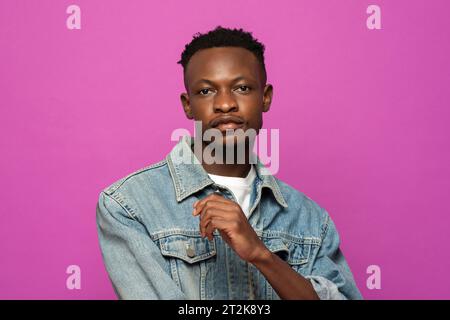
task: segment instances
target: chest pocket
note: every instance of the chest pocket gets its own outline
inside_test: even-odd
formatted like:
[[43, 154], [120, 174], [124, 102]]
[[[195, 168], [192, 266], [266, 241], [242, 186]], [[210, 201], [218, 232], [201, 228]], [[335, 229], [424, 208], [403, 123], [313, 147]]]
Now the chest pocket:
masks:
[[305, 266], [308, 262], [310, 258], [311, 248], [311, 243], [303, 241], [300, 239], [296, 241], [290, 240], [280, 237], [263, 237], [262, 239], [267, 248], [272, 252], [278, 255], [282, 259], [292, 266], [297, 270]]
[[[275, 254], [277, 254], [280, 258], [288, 263], [294, 271], [304, 276], [308, 273], [307, 267], [311, 265], [312, 247], [312, 242], [307, 239], [298, 237], [290, 237], [274, 233], [270, 234], [263, 234], [261, 239], [268, 249]], [[266, 296], [265, 299], [272, 300], [272, 299], [279, 300], [280, 298], [272, 287], [269, 282], [264, 279], [262, 285], [265, 289]]]
[[199, 232], [195, 231], [181, 231], [180, 233], [167, 235], [159, 239], [160, 250], [162, 255], [168, 260], [170, 267], [170, 273], [172, 278], [188, 297], [195, 299], [206, 299], [207, 295], [205, 288], [207, 288], [207, 278], [212, 276], [217, 254], [214, 240], [210, 241], [206, 238], [202, 238]]
[[167, 236], [160, 239], [160, 245], [161, 253], [165, 256], [178, 258], [190, 264], [192, 264], [209, 258], [216, 255], [215, 241], [210, 241], [206, 238], [203, 238], [199, 235], [173, 234], [174, 235]]

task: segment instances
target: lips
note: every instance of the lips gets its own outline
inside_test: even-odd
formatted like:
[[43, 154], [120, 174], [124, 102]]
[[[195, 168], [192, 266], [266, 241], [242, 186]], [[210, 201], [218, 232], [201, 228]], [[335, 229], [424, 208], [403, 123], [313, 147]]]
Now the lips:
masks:
[[221, 116], [214, 119], [210, 122], [211, 127], [216, 128], [222, 131], [226, 130], [227, 129], [231, 129], [235, 130], [242, 127], [244, 123], [244, 121], [242, 118], [234, 116]]
[[220, 124], [217, 126], [215, 128], [221, 131], [226, 131], [228, 129], [236, 130], [243, 127], [243, 124], [238, 124], [231, 122], [230, 123], [226, 123]]

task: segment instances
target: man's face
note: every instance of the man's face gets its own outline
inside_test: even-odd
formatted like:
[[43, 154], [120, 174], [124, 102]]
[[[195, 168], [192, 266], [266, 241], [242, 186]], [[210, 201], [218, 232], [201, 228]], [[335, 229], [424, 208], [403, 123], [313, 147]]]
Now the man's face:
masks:
[[[223, 135], [223, 143], [226, 143], [226, 129], [236, 129], [240, 128], [245, 131], [251, 128], [258, 133], [263, 124], [262, 113], [269, 110], [272, 97], [272, 85], [263, 83], [263, 71], [256, 57], [251, 51], [238, 47], [218, 47], [199, 50], [192, 56], [185, 71], [185, 86], [188, 93], [182, 93], [180, 97], [186, 116], [202, 123], [202, 135], [207, 130], [213, 128], [219, 129]], [[231, 138], [235, 144], [235, 139]]]

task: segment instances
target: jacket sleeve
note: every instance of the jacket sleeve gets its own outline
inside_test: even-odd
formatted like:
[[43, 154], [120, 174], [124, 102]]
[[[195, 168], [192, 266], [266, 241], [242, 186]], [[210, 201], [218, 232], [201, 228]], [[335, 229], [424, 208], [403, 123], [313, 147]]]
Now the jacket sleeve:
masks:
[[321, 229], [322, 237], [322, 241], [321, 246], [318, 251], [312, 267], [312, 274], [305, 277], [311, 281], [316, 292], [321, 300], [343, 300], [352, 299], [361, 300], [362, 296], [357, 287], [355, 281], [348, 265], [340, 248], [340, 239], [334, 223], [325, 210], [324, 211], [325, 215], [324, 222]]
[[150, 237], [144, 226], [131, 215], [118, 201], [104, 192], [101, 192], [98, 201], [96, 211], [97, 230], [104, 263], [115, 292], [119, 299], [186, 299], [184, 294], [173, 280], [165, 267], [166, 263], [159, 249]]

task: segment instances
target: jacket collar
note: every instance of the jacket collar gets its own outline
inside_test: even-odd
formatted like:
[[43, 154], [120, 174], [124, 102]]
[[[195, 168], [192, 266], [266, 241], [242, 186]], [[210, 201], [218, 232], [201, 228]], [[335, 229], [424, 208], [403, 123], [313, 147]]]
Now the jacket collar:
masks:
[[[197, 158], [194, 154], [191, 149], [194, 139], [188, 135], [184, 135], [169, 153], [166, 158], [175, 189], [177, 202], [179, 202], [196, 192], [214, 183]], [[255, 169], [258, 177], [262, 182], [261, 188], [266, 187], [270, 189], [277, 202], [286, 209], [288, 206], [282, 194], [279, 186], [275, 178], [260, 160], [259, 156], [255, 155], [257, 159]]]

